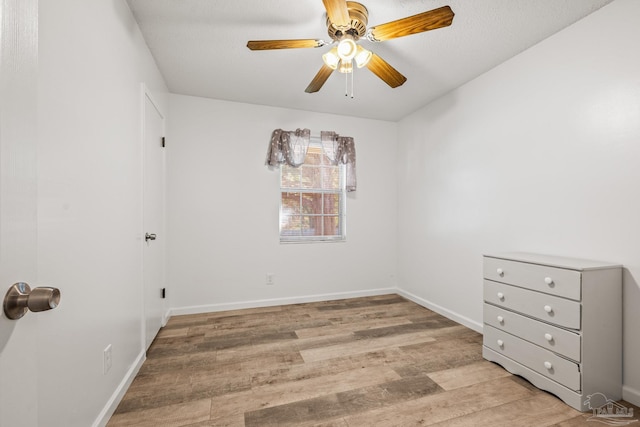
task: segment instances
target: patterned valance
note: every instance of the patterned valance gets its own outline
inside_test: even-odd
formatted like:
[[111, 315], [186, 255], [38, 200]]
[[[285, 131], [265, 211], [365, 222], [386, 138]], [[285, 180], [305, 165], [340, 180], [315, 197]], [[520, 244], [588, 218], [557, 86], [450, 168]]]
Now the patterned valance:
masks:
[[[282, 163], [294, 167], [300, 167], [304, 162], [310, 140], [310, 129], [297, 129], [293, 131], [288, 131], [277, 129], [272, 132], [265, 164], [270, 168], [278, 168]], [[332, 131], [321, 131], [321, 143], [325, 155], [332, 165], [344, 164], [346, 168], [346, 190], [350, 192], [356, 190], [356, 157], [355, 146], [353, 137], [341, 136]]]
[[345, 164], [346, 168], [346, 191], [356, 191], [356, 159], [355, 146], [353, 137], [341, 136], [332, 131], [321, 131], [321, 141], [324, 152], [327, 157], [333, 165]]
[[296, 131], [285, 131], [281, 129], [275, 129], [272, 134], [267, 154], [266, 165], [272, 168], [277, 168], [282, 164], [286, 164], [293, 167], [298, 167], [303, 164], [307, 151], [310, 140], [310, 129], [296, 129]]

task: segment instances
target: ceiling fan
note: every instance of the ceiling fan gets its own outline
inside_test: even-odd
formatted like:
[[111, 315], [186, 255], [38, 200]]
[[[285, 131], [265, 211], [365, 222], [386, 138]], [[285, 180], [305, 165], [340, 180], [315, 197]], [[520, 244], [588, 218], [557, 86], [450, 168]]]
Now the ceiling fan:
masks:
[[335, 44], [323, 57], [324, 64], [304, 92], [311, 93], [319, 91], [328, 78], [336, 69], [342, 73], [348, 74], [353, 72], [353, 62], [359, 68], [366, 67], [392, 88], [402, 85], [407, 79], [399, 72], [378, 55], [365, 49], [356, 42], [362, 38], [372, 42], [379, 42], [445, 27], [451, 25], [454, 15], [450, 7], [446, 6], [383, 24], [368, 28], [368, 9], [362, 4], [354, 1], [338, 0], [323, 0], [327, 15], [327, 30], [333, 42], [326, 42], [320, 39], [260, 40], [247, 42], [247, 47], [252, 50], [264, 50], [298, 48], [314, 48]]

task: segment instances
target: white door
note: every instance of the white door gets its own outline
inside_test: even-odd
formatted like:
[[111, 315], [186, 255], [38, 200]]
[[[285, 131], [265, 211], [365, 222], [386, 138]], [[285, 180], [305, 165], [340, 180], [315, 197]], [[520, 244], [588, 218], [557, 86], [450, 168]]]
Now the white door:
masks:
[[164, 252], [166, 237], [164, 231], [164, 159], [163, 136], [164, 119], [149, 94], [145, 90], [144, 97], [144, 177], [143, 200], [143, 224], [145, 239], [143, 261], [143, 275], [145, 326], [144, 331], [145, 346], [147, 350], [162, 326], [165, 307], [163, 296], [164, 280]]
[[[0, 270], [0, 298], [4, 299], [6, 292], [13, 283], [23, 281], [29, 283], [33, 287], [37, 286], [36, 179], [36, 155], [37, 49], [37, 0], [0, 0]], [[38, 313], [28, 313], [20, 320], [9, 320], [4, 313], [0, 308], [0, 427], [34, 426], [38, 425], [37, 398], [37, 355]]]

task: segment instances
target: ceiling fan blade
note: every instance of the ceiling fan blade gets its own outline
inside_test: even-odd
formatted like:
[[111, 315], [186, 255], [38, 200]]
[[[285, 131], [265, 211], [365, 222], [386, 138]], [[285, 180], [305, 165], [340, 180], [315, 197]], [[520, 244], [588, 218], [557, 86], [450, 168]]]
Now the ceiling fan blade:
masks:
[[322, 67], [313, 79], [305, 90], [305, 92], [309, 93], [313, 93], [319, 91], [328, 78], [334, 70], [326, 65], [324, 63]]
[[391, 87], [395, 88], [402, 85], [408, 79], [379, 56], [373, 53], [371, 58], [366, 67]]
[[327, 43], [318, 39], [292, 39], [290, 40], [266, 40], [250, 41], [247, 43], [247, 47], [252, 50], [267, 50], [278, 49], [301, 48], [314, 48], [323, 46]]
[[342, 27], [346, 27], [350, 26], [351, 20], [348, 10], [346, 0], [323, 0], [323, 1], [329, 20], [339, 28]]
[[425, 12], [387, 23], [375, 26], [369, 29], [369, 34], [377, 41], [382, 41], [410, 35], [419, 33], [444, 27], [451, 25], [454, 16], [453, 12], [449, 6], [445, 6], [440, 8]]

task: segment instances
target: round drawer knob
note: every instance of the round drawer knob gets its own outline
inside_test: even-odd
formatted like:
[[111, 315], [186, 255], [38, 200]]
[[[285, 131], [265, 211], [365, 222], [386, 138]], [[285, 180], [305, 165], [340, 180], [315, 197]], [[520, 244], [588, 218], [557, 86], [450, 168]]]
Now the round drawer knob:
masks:
[[547, 333], [544, 336], [546, 340], [550, 342], [553, 341], [553, 336], [551, 334]]
[[546, 361], [544, 362], [544, 366], [547, 370], [551, 370], [553, 367], [553, 366], [551, 362]]
[[497, 345], [501, 348], [505, 347], [504, 346], [504, 344], [503, 340], [497, 340]]
[[545, 305], [544, 308], [545, 312], [550, 313], [554, 312], [553, 311], [552, 307], [549, 305]]
[[503, 316], [497, 316], [497, 319], [500, 324], [504, 324], [504, 320]]
[[499, 276], [502, 277], [504, 276], [504, 272], [502, 268], [498, 268], [496, 271]]
[[544, 281], [547, 285], [552, 286], [554, 283], [553, 279], [550, 277], [545, 277]]
[[504, 301], [505, 297], [503, 293], [502, 292], [498, 292], [497, 295], [498, 299], [502, 301]]

